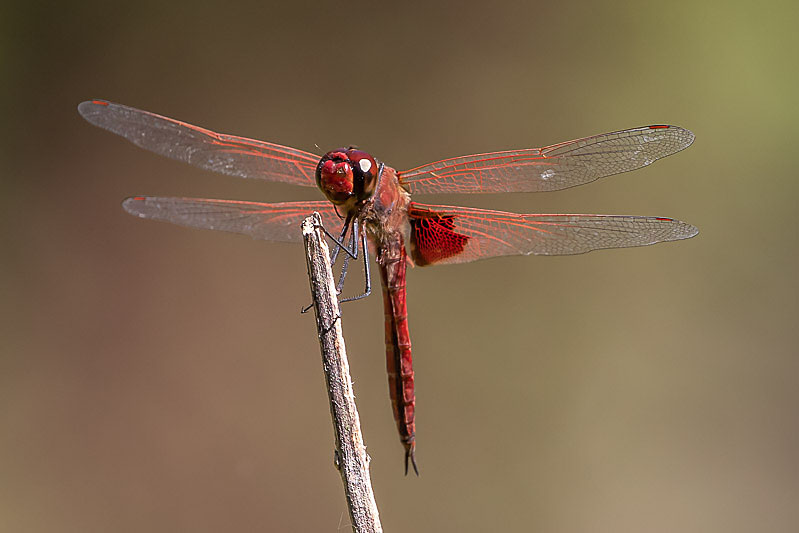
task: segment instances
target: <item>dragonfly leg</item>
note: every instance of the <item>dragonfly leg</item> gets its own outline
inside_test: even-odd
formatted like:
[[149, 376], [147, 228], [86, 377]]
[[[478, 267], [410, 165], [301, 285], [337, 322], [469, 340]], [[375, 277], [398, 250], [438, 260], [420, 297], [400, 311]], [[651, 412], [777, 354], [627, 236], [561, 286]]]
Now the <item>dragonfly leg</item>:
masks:
[[[343, 275], [346, 271], [350, 255], [351, 256], [357, 259], [357, 246], [354, 253], [343, 243], [352, 220], [352, 215], [348, 215], [343, 225], [342, 229], [338, 238], [330, 234], [326, 228], [322, 225], [320, 226], [323, 231], [336, 245], [330, 255], [331, 267], [337, 259], [340, 250], [343, 249], [346, 253], [343, 271]], [[305, 314], [313, 307], [313, 303], [300, 309], [301, 314]], [[337, 288], [337, 294], [341, 289]]]
[[[339, 241], [343, 242], [349, 227], [349, 219], [347, 219], [344, 224], [338, 240]], [[337, 258], [340, 248], [341, 247], [337, 246], [331, 251], [330, 255], [331, 265], [334, 264]], [[329, 235], [326, 231], [324, 232]]]
[[[353, 223], [353, 231], [350, 237], [350, 246], [352, 246], [353, 253], [345, 256], [340, 275], [336, 288], [337, 294], [341, 292], [348, 269], [349, 260], [351, 256], [357, 259], [359, 253], [358, 246], [359, 234], [360, 232], [360, 246], [363, 250], [363, 259], [365, 279], [365, 288], [364, 293], [356, 296], [345, 298], [338, 301], [341, 303], [363, 299], [371, 294], [371, 276], [369, 264], [369, 260], [367, 236], [365, 231], [359, 232], [359, 223], [356, 219]], [[301, 310], [303, 314], [310, 310], [313, 306], [313, 303]], [[346, 251], [346, 248], [342, 246]]]
[[337, 295], [341, 293], [346, 276], [349, 264], [350, 256], [345, 254], [343, 263], [338, 282], [336, 286], [336, 293]]
[[352, 215], [348, 214], [339, 237], [338, 239], [333, 235], [322, 225], [320, 226], [322, 230], [327, 236], [331, 240], [335, 243], [336, 246], [331, 254], [331, 264], [334, 263], [340, 250], [344, 250], [350, 257], [357, 259], [357, 247], [354, 253], [343, 243], [345, 237], [352, 219]]
[[335, 327], [336, 322], [341, 319], [341, 315], [340, 314], [336, 316], [335, 316], [328, 326], [324, 327], [323, 326], [322, 334], [326, 334]]
[[371, 279], [369, 263], [368, 244], [365, 230], [361, 235], [361, 244], [363, 251], [363, 258], [365, 278], [365, 289], [363, 294], [356, 296], [347, 298], [340, 300], [340, 303], [358, 300], [366, 297], [371, 294]]
[[[338, 282], [336, 286], [336, 293], [340, 295], [348, 270], [350, 256], [348, 254], [344, 259]], [[358, 255], [358, 247], [359, 243], [358, 241], [359, 225], [357, 220], [353, 220], [353, 231], [350, 237], [350, 246], [354, 253], [356, 259]]]

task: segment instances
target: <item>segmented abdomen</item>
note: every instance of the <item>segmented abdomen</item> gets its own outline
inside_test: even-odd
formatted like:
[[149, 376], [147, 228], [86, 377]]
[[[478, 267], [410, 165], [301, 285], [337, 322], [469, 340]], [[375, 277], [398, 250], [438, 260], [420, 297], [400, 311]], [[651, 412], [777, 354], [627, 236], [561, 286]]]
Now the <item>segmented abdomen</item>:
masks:
[[407, 319], [406, 296], [406, 254], [402, 234], [397, 234], [379, 247], [377, 260], [380, 267], [385, 314], [386, 357], [389, 386], [393, 410], [401, 440], [406, 450], [406, 474], [409, 458], [416, 473], [415, 452], [415, 410], [414, 377], [411, 348]]

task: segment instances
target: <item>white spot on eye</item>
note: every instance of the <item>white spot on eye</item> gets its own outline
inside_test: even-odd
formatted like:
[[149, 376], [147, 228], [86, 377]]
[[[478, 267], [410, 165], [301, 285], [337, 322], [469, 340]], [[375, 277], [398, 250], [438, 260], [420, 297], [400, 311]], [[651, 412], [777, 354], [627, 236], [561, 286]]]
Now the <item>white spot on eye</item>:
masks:
[[360, 169], [365, 173], [370, 171], [370, 170], [372, 166], [371, 162], [368, 159], [364, 158], [359, 161], [359, 163]]
[[548, 169], [543, 172], [542, 172], [540, 176], [542, 180], [547, 180], [551, 178], [555, 175], [555, 171], [551, 169]]

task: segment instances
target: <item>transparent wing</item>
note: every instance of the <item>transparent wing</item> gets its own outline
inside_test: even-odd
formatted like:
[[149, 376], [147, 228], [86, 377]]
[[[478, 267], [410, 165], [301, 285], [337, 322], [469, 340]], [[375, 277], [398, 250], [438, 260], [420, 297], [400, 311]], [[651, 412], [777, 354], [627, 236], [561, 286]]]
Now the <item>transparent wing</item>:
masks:
[[694, 133], [676, 126], [654, 125], [603, 134], [562, 143], [543, 148], [517, 150], [470, 155], [443, 160], [400, 173], [400, 180], [411, 193], [472, 193], [553, 191], [587, 183], [606, 176], [629, 171], [646, 166], [657, 160], [687, 148], [694, 141]]
[[191, 198], [156, 197], [130, 197], [123, 202], [123, 207], [128, 213], [143, 218], [165, 221], [184, 226], [245, 234], [257, 239], [281, 242], [302, 242], [300, 226], [302, 221], [315, 211], [320, 213], [324, 225], [329, 228], [339, 228], [342, 223], [330, 202], [324, 201], [290, 202], [272, 204], [238, 201]]
[[237, 177], [256, 178], [305, 186], [315, 186], [315, 169], [320, 156], [289, 147], [215, 132], [145, 111], [101, 100], [82, 102], [78, 107], [79, 112], [88, 122], [119, 135], [147, 150], [209, 170]]
[[668, 218], [635, 216], [544, 214], [520, 214], [469, 208], [412, 203], [409, 209], [411, 254], [417, 265], [460, 263], [504, 255], [561, 255], [578, 254], [598, 249], [640, 246], [692, 237], [698, 233], [697, 228], [684, 222]]

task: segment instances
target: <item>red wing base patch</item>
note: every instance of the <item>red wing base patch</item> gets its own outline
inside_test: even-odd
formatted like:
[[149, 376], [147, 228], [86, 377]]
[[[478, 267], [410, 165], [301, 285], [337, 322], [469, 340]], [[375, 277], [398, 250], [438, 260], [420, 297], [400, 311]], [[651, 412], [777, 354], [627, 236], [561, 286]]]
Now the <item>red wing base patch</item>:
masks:
[[414, 262], [419, 266], [423, 266], [435, 263], [461, 253], [469, 240], [468, 236], [460, 234], [454, 231], [456, 218], [452, 215], [441, 215], [435, 212], [416, 208], [411, 204], [408, 214], [411, 230], [411, 255]]

